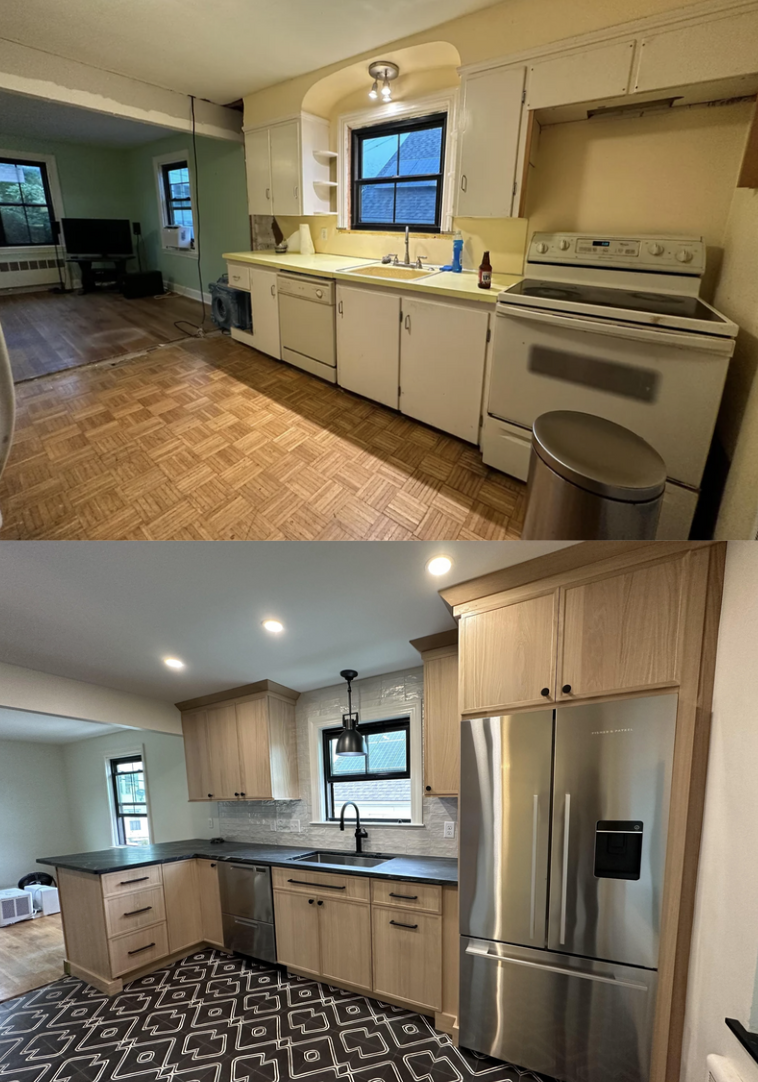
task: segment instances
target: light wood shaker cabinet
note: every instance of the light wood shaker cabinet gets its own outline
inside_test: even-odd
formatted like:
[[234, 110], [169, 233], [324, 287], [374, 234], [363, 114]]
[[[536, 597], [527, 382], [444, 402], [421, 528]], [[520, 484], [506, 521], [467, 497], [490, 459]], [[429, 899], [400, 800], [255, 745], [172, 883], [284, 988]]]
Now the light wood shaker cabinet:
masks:
[[554, 689], [558, 591], [461, 617], [459, 628], [459, 672], [460, 708], [462, 713], [503, 710], [554, 701]]
[[424, 791], [429, 795], [454, 795], [458, 794], [460, 765], [460, 715], [458, 707], [458, 648], [454, 646], [426, 652], [424, 656]]
[[321, 956], [319, 940], [319, 916], [315, 894], [297, 894], [284, 891], [274, 891], [277, 959], [280, 964], [288, 965], [298, 970], [317, 976], [321, 976]]
[[563, 589], [561, 606], [562, 612], [557, 698], [565, 700], [654, 687], [675, 686], [679, 681], [680, 655], [679, 645], [683, 608], [684, 562], [679, 558]]
[[197, 880], [202, 932], [202, 939], [212, 944], [223, 947], [223, 927], [217, 862], [205, 859], [197, 859]]
[[163, 864], [163, 887], [165, 902], [169, 952], [173, 953], [192, 946], [202, 941], [203, 932], [198, 884], [197, 860], [192, 859]]
[[371, 909], [367, 904], [334, 898], [323, 898], [316, 901], [318, 911], [321, 958], [320, 971], [324, 978], [360, 987], [372, 991], [371, 940]]
[[373, 988], [379, 996], [385, 995], [437, 1011], [441, 1007], [442, 984], [442, 918], [417, 912], [374, 906], [372, 910], [374, 971]]

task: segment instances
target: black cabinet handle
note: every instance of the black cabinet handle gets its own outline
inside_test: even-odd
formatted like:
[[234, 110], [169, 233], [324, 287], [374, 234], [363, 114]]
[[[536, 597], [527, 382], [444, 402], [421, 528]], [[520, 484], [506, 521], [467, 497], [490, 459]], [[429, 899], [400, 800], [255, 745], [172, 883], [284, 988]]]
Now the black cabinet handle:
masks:
[[408, 896], [390, 892], [389, 895], [390, 897], [395, 898], [406, 900], [418, 900], [418, 896]]
[[243, 792], [240, 792], [239, 796], [244, 797], [247, 795]]
[[390, 925], [402, 928], [411, 929], [417, 929], [419, 925], [415, 924], [411, 925], [412, 924], [404, 924], [390, 919]]
[[217, 866], [216, 863], [211, 863], [211, 868], [215, 868]]
[[424, 787], [427, 792], [431, 791], [431, 786], [428, 785]]
[[240, 795], [240, 793], [238, 792], [236, 792], [234, 793], [235, 797], [239, 797]]
[[318, 906], [322, 906], [324, 904], [322, 900], [319, 900], [317, 903]]
[[126, 952], [130, 956], [141, 952], [151, 948], [155, 946], [154, 941], [140, 948]]
[[346, 886], [342, 885], [343, 886], [324, 884], [307, 881], [301, 881], [293, 879], [288, 879], [288, 882], [297, 885], [306, 885], [316, 887], [320, 889], [346, 890]]
[[544, 697], [549, 697], [550, 692], [549, 688], [546, 687], [542, 689], [540, 694]]
[[308, 899], [308, 904], [314, 904], [314, 899]]
[[142, 876], [144, 877], [137, 878], [130, 880], [124, 881], [120, 881], [119, 885], [128, 885], [144, 881], [148, 881], [150, 877], [148, 876]]
[[208, 798], [212, 798], [213, 794], [212, 793], [208, 793]]
[[562, 688], [562, 692], [565, 694], [569, 694], [571, 691], [571, 685], [569, 684], [564, 684]]
[[128, 917], [149, 911], [154, 907], [148, 906], [132, 911], [126, 912], [122, 915], [125, 917]]

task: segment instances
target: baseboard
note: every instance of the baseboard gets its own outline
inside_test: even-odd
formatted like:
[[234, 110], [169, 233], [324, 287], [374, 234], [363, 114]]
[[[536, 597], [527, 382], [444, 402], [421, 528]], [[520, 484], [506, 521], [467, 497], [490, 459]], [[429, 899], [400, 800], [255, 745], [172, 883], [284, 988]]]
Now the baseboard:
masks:
[[[186, 296], [200, 302], [201, 295], [199, 290], [188, 287], [166, 280], [166, 288], [180, 295]], [[207, 306], [211, 306], [211, 294], [203, 292], [203, 298]]]

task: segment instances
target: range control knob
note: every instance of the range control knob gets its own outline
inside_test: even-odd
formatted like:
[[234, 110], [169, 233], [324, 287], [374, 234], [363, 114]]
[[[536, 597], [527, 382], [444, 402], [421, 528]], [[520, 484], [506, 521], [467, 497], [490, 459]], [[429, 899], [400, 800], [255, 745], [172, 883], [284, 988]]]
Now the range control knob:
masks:
[[548, 244], [545, 242], [538, 242], [536, 245], [536, 251], [541, 254], [545, 254], [548, 250]]
[[664, 253], [664, 248], [662, 244], [656, 243], [649, 243], [647, 247], [650, 254], [654, 256], [658, 256]]
[[689, 250], [685, 249], [681, 249], [676, 252], [676, 258], [679, 262], [686, 263], [690, 262], [693, 258], [693, 253]]
[[568, 239], [564, 238], [558, 242], [558, 246], [561, 251], [565, 251], [569, 249], [571, 243]]

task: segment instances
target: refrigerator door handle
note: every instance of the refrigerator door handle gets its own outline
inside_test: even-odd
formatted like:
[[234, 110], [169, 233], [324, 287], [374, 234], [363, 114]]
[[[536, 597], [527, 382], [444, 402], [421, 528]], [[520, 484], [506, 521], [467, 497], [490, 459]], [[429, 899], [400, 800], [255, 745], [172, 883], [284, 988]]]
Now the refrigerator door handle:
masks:
[[566, 792], [564, 810], [564, 831], [561, 892], [560, 931], [560, 943], [564, 945], [566, 938], [567, 900], [569, 847], [570, 825], [570, 809], [571, 795]]
[[640, 982], [630, 981], [593, 974], [570, 968], [551, 965], [547, 965], [493, 953], [489, 949], [480, 947], [472, 942], [467, 945], [465, 953], [498, 962], [502, 962], [545, 971], [617, 986], [648, 992], [648, 985]]
[[533, 799], [533, 821], [532, 844], [531, 887], [530, 920], [530, 938], [534, 940], [535, 932], [536, 906], [536, 885], [537, 863], [538, 830], [539, 810], [539, 798], [538, 794], [534, 794]]

